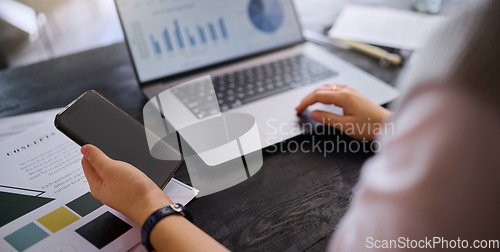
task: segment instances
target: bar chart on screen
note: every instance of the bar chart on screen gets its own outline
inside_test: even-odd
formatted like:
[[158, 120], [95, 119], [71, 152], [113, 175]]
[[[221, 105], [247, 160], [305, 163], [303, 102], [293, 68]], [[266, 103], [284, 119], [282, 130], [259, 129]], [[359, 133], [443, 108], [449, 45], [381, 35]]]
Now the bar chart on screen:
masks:
[[212, 1], [190, 0], [116, 0], [119, 15], [124, 29], [126, 41], [139, 79], [143, 81], [152, 81], [208, 66], [213, 65], [256, 53], [280, 47], [302, 39], [290, 0], [247, 0], [243, 1], [225, 0]]
[[[228, 40], [229, 36], [225, 21], [223, 17], [221, 17], [216, 20], [189, 26], [185, 26], [175, 18], [170, 25], [166, 26], [155, 34], [150, 34], [149, 37], [151, 50], [156, 55], [161, 55], [166, 54], [166, 55], [177, 52], [185, 52], [191, 49], [200, 49], [210, 45], [214, 45]], [[144, 36], [142, 31], [135, 34], [139, 37]], [[139, 48], [144, 48], [144, 45], [140, 45]]]

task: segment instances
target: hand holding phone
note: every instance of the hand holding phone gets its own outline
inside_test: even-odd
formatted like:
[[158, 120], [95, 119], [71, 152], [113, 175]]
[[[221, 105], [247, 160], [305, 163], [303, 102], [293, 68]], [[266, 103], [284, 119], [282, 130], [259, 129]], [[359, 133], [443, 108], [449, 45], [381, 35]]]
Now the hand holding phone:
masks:
[[154, 152], [159, 152], [165, 157], [165, 161], [152, 157], [150, 147], [148, 146], [147, 137], [156, 137], [145, 129], [143, 125], [124, 112], [101, 95], [95, 91], [87, 91], [56, 115], [55, 125], [60, 131], [81, 146], [88, 144], [94, 145], [100, 149], [111, 158], [129, 163], [136, 167], [143, 172], [161, 188], [163, 189], [182, 163], [182, 157], [178, 151], [163, 141], [157, 141], [158, 143], [154, 148]]

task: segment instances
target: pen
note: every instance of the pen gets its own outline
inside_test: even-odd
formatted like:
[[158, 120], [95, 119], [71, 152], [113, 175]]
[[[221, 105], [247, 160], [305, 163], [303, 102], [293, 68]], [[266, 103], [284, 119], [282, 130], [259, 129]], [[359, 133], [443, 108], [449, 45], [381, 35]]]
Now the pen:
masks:
[[332, 46], [344, 49], [354, 49], [369, 55], [376, 58], [380, 59], [379, 64], [384, 67], [390, 66], [388, 64], [399, 65], [402, 63], [402, 59], [400, 55], [390, 53], [383, 49], [382, 48], [364, 43], [347, 40], [339, 40], [333, 39], [320, 33], [305, 29], [303, 31], [303, 35], [307, 40], [318, 43], [323, 45]]
[[347, 40], [339, 40], [339, 42], [349, 45], [352, 48], [359, 51], [376, 58], [380, 59], [380, 65], [385, 67], [389, 65], [390, 64], [396, 65], [400, 65], [402, 61], [401, 56], [396, 54], [390, 53], [387, 51], [379, 47], [359, 42]]

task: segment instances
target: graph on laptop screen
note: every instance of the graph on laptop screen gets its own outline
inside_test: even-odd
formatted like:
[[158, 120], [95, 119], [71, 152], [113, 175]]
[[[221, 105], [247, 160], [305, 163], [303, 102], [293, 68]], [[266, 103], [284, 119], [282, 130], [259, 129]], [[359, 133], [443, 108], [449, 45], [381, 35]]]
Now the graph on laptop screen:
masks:
[[300, 29], [290, 0], [182, 0], [116, 0], [117, 5], [122, 23], [139, 79], [145, 82], [252, 54], [276, 48], [295, 43], [301, 40]]

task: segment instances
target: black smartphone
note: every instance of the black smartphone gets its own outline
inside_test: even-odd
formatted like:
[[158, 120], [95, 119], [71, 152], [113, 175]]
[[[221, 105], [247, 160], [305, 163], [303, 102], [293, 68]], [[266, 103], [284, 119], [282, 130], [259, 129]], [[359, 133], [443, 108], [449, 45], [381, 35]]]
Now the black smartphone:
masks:
[[[55, 127], [67, 136], [81, 146], [87, 144], [91, 144], [96, 146], [113, 159], [123, 161], [132, 164], [143, 172], [161, 188], [163, 189], [175, 173], [182, 163], [183, 159], [180, 153], [168, 144], [160, 140], [154, 141], [155, 145], [151, 147], [148, 143], [148, 139], [158, 139], [154, 134], [145, 129], [143, 125], [127, 114], [94, 90], [85, 92], [56, 115], [55, 122]], [[156, 157], [162, 157], [162, 159], [155, 158], [150, 154], [154, 151]]]

